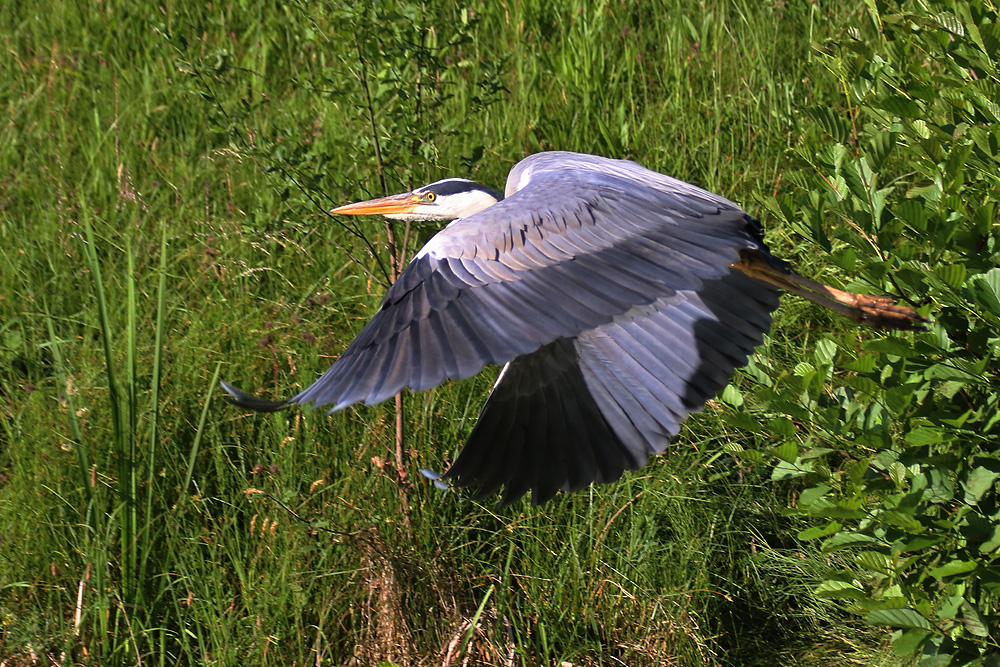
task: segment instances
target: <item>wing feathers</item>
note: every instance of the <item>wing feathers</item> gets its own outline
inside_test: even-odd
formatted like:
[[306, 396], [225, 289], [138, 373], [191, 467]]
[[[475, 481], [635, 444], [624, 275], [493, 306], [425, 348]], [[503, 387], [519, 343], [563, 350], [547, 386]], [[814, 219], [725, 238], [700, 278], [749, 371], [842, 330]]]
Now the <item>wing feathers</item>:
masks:
[[577, 490], [596, 480], [611, 481], [619, 477], [624, 467], [622, 446], [602, 415], [584, 381], [578, 365], [572, 339], [559, 339], [530, 355], [519, 357], [509, 365], [491, 394], [465, 447], [445, 476], [454, 479], [456, 486], [479, 486], [473, 498], [484, 498], [504, 488], [501, 504], [506, 504], [531, 491], [533, 503], [544, 502], [560, 489]]
[[237, 404], [253, 409], [277, 409], [289, 403], [331, 405], [335, 411], [357, 402], [378, 403], [407, 387], [418, 390], [476, 374], [487, 364], [512, 362], [491, 395], [466, 446], [447, 474], [461, 486], [478, 484], [477, 498], [504, 489], [504, 504], [531, 490], [533, 501], [544, 502], [560, 488], [574, 490], [593, 482], [610, 482], [664, 448], [685, 417], [721, 389], [767, 330], [778, 292], [728, 268], [744, 250], [762, 251], [758, 230], [742, 210], [724, 198], [626, 162], [563, 153], [532, 156], [515, 167], [508, 182], [508, 198], [440, 231], [417, 255], [389, 291], [376, 314], [336, 362], [319, 380], [286, 402], [260, 401], [225, 385]]
[[604, 483], [618, 479], [624, 470], [642, 467], [650, 455], [662, 453], [684, 419], [725, 386], [733, 372], [760, 341], [778, 301], [775, 289], [736, 273], [704, 284], [699, 292], [682, 291], [648, 305], [635, 307], [608, 323], [571, 338], [562, 338], [530, 354], [515, 358], [491, 394], [464, 449], [446, 474], [460, 486], [477, 485], [476, 500], [503, 490], [500, 504], [507, 504], [531, 490], [533, 503], [544, 502], [558, 489], [577, 490], [593, 482]]
[[[532, 187], [440, 232], [419, 254], [388, 293], [381, 309], [329, 372], [313, 386], [290, 400], [296, 403], [333, 404], [336, 410], [356, 401], [379, 402], [406, 387], [417, 390], [475, 374], [488, 363], [501, 363], [532, 352], [560, 337], [571, 337], [606, 323], [637, 305], [645, 305], [683, 290], [697, 291], [704, 280], [722, 276], [740, 248], [752, 245], [741, 211], [720, 204], [713, 209], [705, 204], [692, 207], [661, 191], [630, 199], [625, 187], [588, 188], [586, 180], [570, 181], [568, 207], [552, 207], [543, 177], [536, 188], [533, 176]], [[440, 334], [447, 324], [457, 324], [470, 344], [462, 345]], [[452, 354], [441, 348], [444, 344], [461, 350]], [[515, 224], [529, 211], [529, 223]]]

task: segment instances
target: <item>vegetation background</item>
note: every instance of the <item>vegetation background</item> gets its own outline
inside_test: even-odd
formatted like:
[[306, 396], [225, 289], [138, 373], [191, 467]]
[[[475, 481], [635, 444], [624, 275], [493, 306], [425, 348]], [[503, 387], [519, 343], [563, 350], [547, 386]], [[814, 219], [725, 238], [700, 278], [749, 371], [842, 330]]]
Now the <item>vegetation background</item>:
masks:
[[[1000, 133], [997, 8], [989, 2], [834, 3], [732, 0], [417, 2], [1, 2], [0, 96], [7, 116], [0, 138], [0, 664], [643, 665], [998, 664], [998, 374], [1000, 306], [996, 208]], [[731, 197], [764, 220], [772, 247], [809, 275], [855, 288], [903, 295], [935, 320], [925, 333], [884, 335], [847, 325], [800, 301], [785, 302], [770, 338], [721, 396], [690, 421], [670, 453], [616, 484], [501, 511], [437, 489], [414, 471], [445, 468], [468, 433], [495, 372], [405, 398], [407, 477], [394, 466], [394, 406], [358, 407], [332, 417], [310, 412], [248, 416], [218, 400], [217, 378], [277, 397], [307, 385], [333, 361], [377, 307], [389, 273], [385, 226], [328, 217], [330, 206], [458, 174], [499, 187], [517, 159], [546, 148], [630, 158]], [[412, 252], [433, 230], [398, 228], [393, 240]]]

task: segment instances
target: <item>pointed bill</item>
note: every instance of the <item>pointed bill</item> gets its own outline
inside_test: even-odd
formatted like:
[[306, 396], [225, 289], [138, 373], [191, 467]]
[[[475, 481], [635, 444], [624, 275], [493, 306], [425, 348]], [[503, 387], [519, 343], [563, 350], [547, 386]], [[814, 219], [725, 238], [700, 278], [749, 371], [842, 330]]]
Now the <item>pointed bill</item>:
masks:
[[417, 204], [421, 203], [421, 196], [410, 193], [404, 193], [345, 205], [332, 209], [329, 213], [343, 215], [395, 215], [411, 213]]

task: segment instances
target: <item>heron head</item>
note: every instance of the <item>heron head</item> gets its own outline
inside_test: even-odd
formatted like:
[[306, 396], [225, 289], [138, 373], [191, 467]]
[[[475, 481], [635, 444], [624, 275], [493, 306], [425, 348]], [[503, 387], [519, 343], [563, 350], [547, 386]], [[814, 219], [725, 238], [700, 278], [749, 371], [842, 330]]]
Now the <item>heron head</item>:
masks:
[[381, 215], [389, 219], [409, 221], [449, 221], [468, 217], [498, 202], [503, 196], [491, 189], [469, 180], [457, 178], [448, 178], [417, 188], [411, 192], [374, 199], [334, 208], [330, 213], [346, 215]]

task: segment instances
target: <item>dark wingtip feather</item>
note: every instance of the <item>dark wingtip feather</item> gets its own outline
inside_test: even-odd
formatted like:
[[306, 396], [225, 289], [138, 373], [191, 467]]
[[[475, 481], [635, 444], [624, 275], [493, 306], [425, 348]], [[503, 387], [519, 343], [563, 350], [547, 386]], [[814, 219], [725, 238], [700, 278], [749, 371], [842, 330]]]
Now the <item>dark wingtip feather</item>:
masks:
[[226, 399], [232, 404], [245, 409], [258, 412], [274, 412], [289, 407], [290, 403], [289, 399], [278, 401], [270, 400], [259, 398], [244, 392], [224, 381], [220, 381], [220, 385], [228, 395]]

